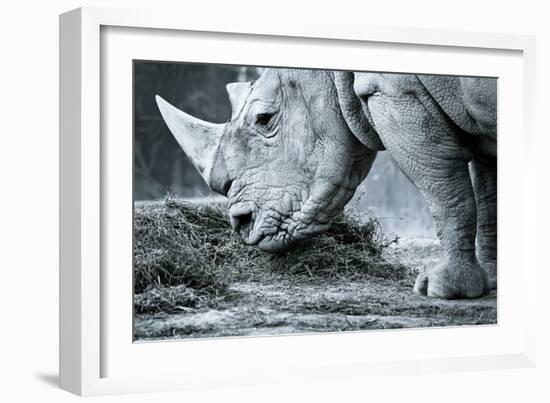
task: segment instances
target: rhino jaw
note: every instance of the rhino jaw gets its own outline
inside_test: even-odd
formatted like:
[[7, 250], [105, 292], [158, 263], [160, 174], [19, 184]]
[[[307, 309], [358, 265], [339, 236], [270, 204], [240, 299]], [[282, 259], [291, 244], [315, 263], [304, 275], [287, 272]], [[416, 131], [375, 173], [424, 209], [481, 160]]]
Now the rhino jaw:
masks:
[[166, 101], [160, 96], [156, 95], [155, 99], [162, 116], [165, 122], [178, 143], [192, 163], [209, 186], [216, 153], [226, 124], [215, 124], [198, 119], [181, 111]]

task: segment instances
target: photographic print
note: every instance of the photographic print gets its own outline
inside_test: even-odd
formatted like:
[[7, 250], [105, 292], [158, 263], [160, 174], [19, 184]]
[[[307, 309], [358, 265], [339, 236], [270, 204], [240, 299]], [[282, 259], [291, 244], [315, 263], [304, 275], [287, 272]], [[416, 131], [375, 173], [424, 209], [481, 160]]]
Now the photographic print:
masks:
[[134, 297], [134, 341], [352, 331], [386, 329], [493, 324], [497, 323], [497, 78], [374, 72], [360, 72], [133, 60], [134, 122], [133, 155], [134, 240], [133, 261]]

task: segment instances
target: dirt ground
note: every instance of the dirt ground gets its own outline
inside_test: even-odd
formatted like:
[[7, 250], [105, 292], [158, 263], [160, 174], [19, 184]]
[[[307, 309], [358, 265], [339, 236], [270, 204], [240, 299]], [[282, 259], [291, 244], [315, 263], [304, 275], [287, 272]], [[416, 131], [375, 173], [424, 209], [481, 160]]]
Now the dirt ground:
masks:
[[202, 306], [198, 308], [181, 307], [180, 312], [135, 314], [135, 340], [148, 340], [182, 338], [199, 338], [227, 336], [291, 334], [301, 332], [327, 332], [398, 328], [492, 324], [496, 323], [497, 317], [496, 291], [479, 299], [450, 301], [426, 298], [413, 293], [414, 276], [438, 260], [440, 253], [438, 241], [431, 239], [402, 239], [384, 250], [384, 257], [390, 261], [397, 261], [409, 269], [411, 276], [398, 281], [374, 278], [356, 280], [347, 278], [332, 280], [328, 285], [325, 280], [278, 273], [272, 273], [260, 282], [254, 277], [230, 284], [227, 295], [215, 304], [215, 308]]

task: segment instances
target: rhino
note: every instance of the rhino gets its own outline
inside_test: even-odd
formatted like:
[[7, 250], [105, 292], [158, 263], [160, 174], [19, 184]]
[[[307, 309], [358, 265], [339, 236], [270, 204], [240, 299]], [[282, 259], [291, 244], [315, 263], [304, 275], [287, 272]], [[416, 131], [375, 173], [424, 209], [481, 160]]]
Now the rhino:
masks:
[[235, 82], [226, 86], [232, 109], [230, 122], [215, 124], [197, 119], [176, 108], [157, 95], [156, 100], [163, 119], [179, 144], [212, 190], [228, 198], [230, 224], [245, 243], [273, 253], [283, 252], [297, 242], [326, 231], [367, 175], [379, 151], [388, 150], [399, 167], [424, 196], [432, 215], [443, 253], [443, 259], [417, 277], [413, 290], [419, 294], [447, 299], [480, 297], [496, 286], [497, 237], [496, 232], [497, 80], [493, 78], [267, 68], [255, 82]]

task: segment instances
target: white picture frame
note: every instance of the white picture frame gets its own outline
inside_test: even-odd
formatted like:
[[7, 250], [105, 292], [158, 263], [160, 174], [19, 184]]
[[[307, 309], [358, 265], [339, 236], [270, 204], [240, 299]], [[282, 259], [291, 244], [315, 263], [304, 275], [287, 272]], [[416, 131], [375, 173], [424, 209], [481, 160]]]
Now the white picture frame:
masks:
[[[527, 312], [535, 312], [535, 283], [527, 280], [536, 277], [535, 245], [527, 241], [526, 234], [535, 232], [534, 183], [529, 173], [535, 170], [533, 118], [535, 82], [534, 39], [528, 36], [380, 27], [305, 19], [289, 19], [286, 23], [242, 17], [229, 18], [173, 13], [166, 11], [79, 8], [60, 16], [60, 386], [79, 395], [109, 394], [223, 386], [243, 386], [263, 383], [345, 379], [384, 373], [392, 375], [446, 371], [527, 367], [534, 364], [535, 320]], [[111, 204], [113, 186], [124, 191], [125, 170], [131, 162], [126, 153], [119, 168], [109, 162], [109, 147], [126, 147], [101, 136], [109, 130], [108, 116], [115, 112], [106, 106], [114, 105], [109, 80], [104, 80], [105, 57], [111, 57], [109, 50], [127, 48], [126, 59], [133, 57], [131, 37], [142, 34], [140, 47], [146, 49], [164, 41], [155, 51], [158, 58], [170, 57], [170, 47], [188, 33], [193, 33], [191, 40], [210, 35], [217, 41], [225, 36], [243, 41], [243, 49], [264, 44], [275, 47], [290, 41], [311, 52], [310, 58], [297, 63], [301, 66], [319, 67], [319, 48], [330, 46], [334, 53], [371, 45], [380, 50], [393, 49], [396, 53], [364, 67], [371, 69], [460, 74], [488, 74], [502, 55], [502, 66], [510, 65], [507, 82], [520, 98], [511, 103], [499, 103], [499, 125], [510, 124], [498, 129], [505, 134], [515, 128], [521, 144], [516, 151], [524, 162], [521, 173], [515, 174], [508, 168], [506, 140], [499, 143], [499, 325], [452, 329], [431, 329], [274, 337], [220, 339], [134, 345], [124, 332], [131, 318], [122, 317], [130, 302], [121, 291], [120, 304], [116, 284], [128, 284], [110, 275], [105, 232], [107, 210], [110, 227], [123, 229], [132, 207], [121, 214]], [[129, 111], [127, 86], [112, 91], [126, 99], [114, 109], [124, 131], [130, 123], [122, 115]], [[513, 256], [507, 257], [504, 229], [522, 238]], [[399, 52], [421, 52], [428, 61], [408, 58], [393, 67], [386, 64], [399, 57]], [[217, 54], [209, 58], [197, 52], [194, 61], [222, 62], [227, 60], [228, 54]], [[463, 52], [486, 62], [470, 65], [460, 61]], [[522, 193], [507, 192], [507, 183], [521, 180]], [[455, 63], [441, 63], [430, 52], [443, 52]], [[257, 64], [280, 64], [275, 54], [262, 58]], [[331, 58], [322, 68], [354, 67], [340, 65]], [[501, 213], [517, 209], [513, 223]], [[252, 63], [253, 59], [241, 55], [242, 64]], [[506, 267], [516, 265], [513, 275]], [[516, 308], [513, 297], [522, 302]], [[119, 242], [127, 246], [128, 238]]]

